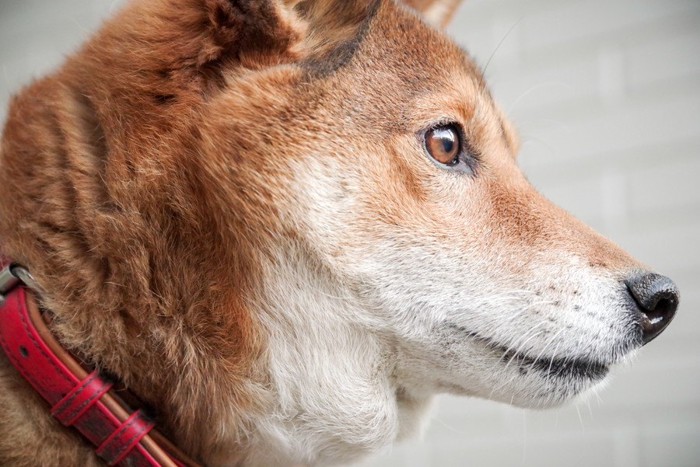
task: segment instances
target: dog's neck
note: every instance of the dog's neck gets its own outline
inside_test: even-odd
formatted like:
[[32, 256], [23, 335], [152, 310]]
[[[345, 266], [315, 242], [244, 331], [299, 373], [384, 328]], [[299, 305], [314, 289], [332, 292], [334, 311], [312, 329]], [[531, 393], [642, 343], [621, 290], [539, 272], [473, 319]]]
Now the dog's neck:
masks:
[[[202, 399], [215, 402], [219, 410], [195, 414], [189, 421], [193, 428], [188, 434], [177, 433], [177, 426], [171, 423], [170, 427], [183, 447], [197, 455], [207, 464], [226, 465], [242, 462], [253, 465], [287, 465], [291, 459], [300, 463], [317, 464], [352, 460], [388, 445], [396, 439], [413, 431], [427, 405], [428, 399], [409, 395], [396, 380], [395, 362], [398, 350], [354, 294], [324, 269], [308, 260], [309, 256], [297, 245], [289, 244], [279, 249], [278, 256], [263, 262], [263, 281], [258, 293], [250, 299], [251, 313], [256, 317], [266, 344], [257, 364], [257, 376], [249, 382], [249, 393], [258, 398], [243, 417], [237, 394], [217, 388], [218, 394], [201, 394]], [[52, 420], [42, 401], [26, 391], [4, 358], [0, 356], [0, 385], [3, 389], [0, 403], [7, 405], [6, 417], [17, 419], [2, 426], [42, 433], [34, 439], [37, 448], [60, 436], [63, 446], [72, 446], [70, 462], [80, 462], [91, 457], [91, 451], [75, 434], [65, 431]], [[173, 407], [156, 407], [167, 420]], [[23, 407], [36, 415], [30, 417], [21, 416], [16, 407]], [[204, 384], [189, 390], [197, 392], [214, 386]], [[10, 432], [4, 439], [15, 439]], [[194, 439], [191, 433], [201, 433]]]
[[428, 399], [411, 397], [395, 379], [396, 348], [369, 311], [362, 308], [362, 301], [329, 272], [308, 260], [311, 256], [296, 245], [285, 245], [279, 256], [266, 263], [264, 270], [263, 300], [258, 301], [256, 312], [269, 340], [265, 357], [270, 383], [272, 404], [270, 412], [256, 421], [256, 438], [251, 447], [250, 459], [253, 465], [281, 465], [293, 458], [300, 462], [325, 465], [334, 462], [347, 462], [388, 445], [395, 440], [413, 432], [428, 404]]

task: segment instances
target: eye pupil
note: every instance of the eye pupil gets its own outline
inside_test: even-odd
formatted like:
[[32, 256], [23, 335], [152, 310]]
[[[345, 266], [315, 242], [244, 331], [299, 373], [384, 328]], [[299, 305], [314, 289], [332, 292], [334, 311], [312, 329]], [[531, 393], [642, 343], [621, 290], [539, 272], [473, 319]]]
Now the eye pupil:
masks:
[[449, 165], [454, 165], [458, 162], [458, 158], [460, 150], [460, 136], [457, 128], [453, 125], [441, 125], [430, 130], [426, 133], [425, 140], [425, 145], [428, 152], [432, 158], [440, 164]]
[[443, 151], [446, 153], [450, 153], [453, 151], [454, 145], [454, 141], [450, 139], [444, 138], [440, 141], [442, 141], [443, 147]]

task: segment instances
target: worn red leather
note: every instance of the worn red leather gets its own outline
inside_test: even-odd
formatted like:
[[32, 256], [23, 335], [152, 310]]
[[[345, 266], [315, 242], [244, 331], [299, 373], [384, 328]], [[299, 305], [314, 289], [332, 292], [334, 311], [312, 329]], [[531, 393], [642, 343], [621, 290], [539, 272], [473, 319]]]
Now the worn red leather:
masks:
[[11, 362], [21, 374], [48, 403], [53, 416], [65, 426], [73, 426], [96, 448], [96, 452], [108, 465], [149, 466], [165, 466], [169, 467], [195, 465], [183, 456], [159, 434], [151, 433], [154, 425], [140, 410], [130, 413], [110, 391], [112, 383], [104, 378], [96, 371], [89, 374], [55, 341], [44, 324], [35, 301], [29, 295], [25, 285], [18, 285], [5, 294], [5, 304], [0, 306], [0, 344]]

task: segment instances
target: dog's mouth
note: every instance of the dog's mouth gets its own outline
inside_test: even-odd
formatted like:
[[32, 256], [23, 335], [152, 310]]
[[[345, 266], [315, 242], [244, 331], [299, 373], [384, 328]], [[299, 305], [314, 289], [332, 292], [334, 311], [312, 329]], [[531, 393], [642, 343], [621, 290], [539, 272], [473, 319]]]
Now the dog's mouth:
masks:
[[500, 353], [500, 360], [506, 365], [517, 365], [518, 370], [522, 375], [526, 375], [532, 372], [538, 372], [547, 378], [554, 379], [581, 380], [590, 380], [594, 381], [601, 380], [609, 373], [609, 366], [605, 364], [588, 359], [578, 358], [544, 357], [532, 357], [526, 354], [513, 350], [501, 345], [491, 343], [487, 345], [493, 350]]
[[548, 379], [582, 380], [597, 381], [604, 379], [610, 369], [608, 364], [586, 358], [577, 357], [533, 356], [506, 346], [472, 331], [466, 329], [460, 326], [450, 325], [451, 327], [467, 334], [469, 338], [483, 345], [499, 358], [500, 362], [505, 366], [516, 368], [522, 376], [537, 373]]

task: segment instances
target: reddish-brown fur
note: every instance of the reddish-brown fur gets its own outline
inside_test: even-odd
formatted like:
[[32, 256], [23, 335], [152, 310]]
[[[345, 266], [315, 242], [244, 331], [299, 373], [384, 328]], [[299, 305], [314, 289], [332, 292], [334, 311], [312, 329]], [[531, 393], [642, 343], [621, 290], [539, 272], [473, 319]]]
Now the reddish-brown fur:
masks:
[[[283, 61], [295, 34], [288, 25], [270, 24], [250, 38], [238, 37], [236, 27], [247, 12], [235, 13], [226, 1], [207, 1], [207, 9], [197, 1], [155, 1], [133, 6], [112, 21], [55, 75], [38, 82], [13, 101], [2, 144], [2, 252], [30, 267], [46, 292], [44, 305], [56, 314], [53, 329], [61, 341], [88, 361], [117, 375], [148, 404], [159, 409], [162, 424], [175, 434], [175, 440], [194, 455], [217, 453], [216, 436], [204, 441], [200, 432], [213, 415], [229, 409], [219, 406], [217, 395], [223, 390], [234, 396], [246, 417], [259, 409], [250, 388], [262, 342], [242, 297], [257, 281], [253, 245], [262, 242], [247, 223], [269, 223], [272, 211], [262, 193], [257, 200], [231, 186], [224, 195], [215, 190], [222, 182], [198, 151], [203, 147], [198, 129], [201, 109], [220, 84], [220, 61], [243, 62], [261, 66], [270, 61]], [[3, 359], [0, 431], [0, 459], [33, 465], [52, 463], [58, 446], [83, 446], [34, 406], [18, 399], [34, 398]], [[228, 213], [220, 202], [233, 196], [251, 212]], [[65, 464], [82, 465], [89, 449], [71, 448], [82, 459], [66, 457]], [[261, 46], [261, 50], [238, 50], [240, 39]], [[47, 426], [31, 436], [21, 434], [37, 423]], [[266, 47], [265, 36], [275, 36], [272, 50]], [[279, 43], [278, 34], [290, 34], [289, 43]], [[8, 384], [25, 388], [21, 392], [4, 390]], [[59, 443], [44, 439], [58, 436], [68, 438]], [[29, 418], [23, 406], [35, 413]]]

